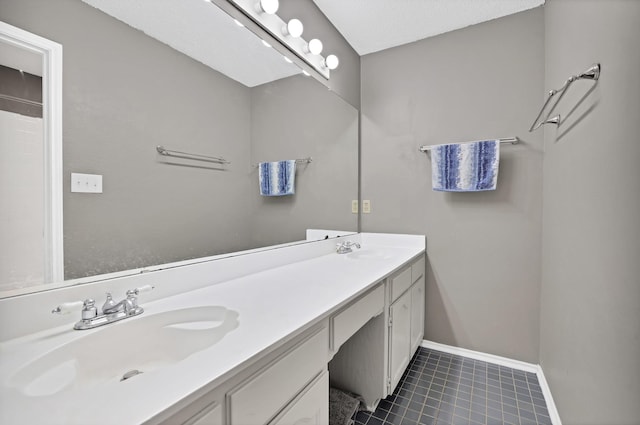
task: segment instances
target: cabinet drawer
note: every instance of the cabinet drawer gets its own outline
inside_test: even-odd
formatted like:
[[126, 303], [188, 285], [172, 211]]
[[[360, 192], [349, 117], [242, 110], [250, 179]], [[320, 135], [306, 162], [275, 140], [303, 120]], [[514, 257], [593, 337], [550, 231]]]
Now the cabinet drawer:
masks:
[[412, 267], [408, 267], [391, 279], [391, 302], [393, 302], [409, 288], [413, 282], [412, 279]]
[[212, 404], [187, 421], [182, 425], [223, 425], [222, 409], [221, 406], [216, 403], [212, 403]]
[[241, 425], [248, 424], [265, 424], [323, 370], [326, 369], [326, 364], [328, 352], [328, 329], [323, 329], [294, 348], [274, 363], [268, 366], [239, 387], [228, 394], [228, 402], [231, 424]]
[[416, 282], [418, 279], [424, 275], [425, 267], [425, 257], [423, 254], [419, 259], [414, 262], [411, 267], [412, 282]]
[[280, 417], [273, 421], [271, 425], [325, 425], [329, 423], [329, 383], [328, 372], [325, 372], [313, 382], [299, 398], [292, 402], [290, 407]]
[[332, 319], [333, 335], [331, 347], [333, 351], [338, 351], [339, 347], [361, 328], [365, 324], [372, 318], [383, 312], [384, 306], [384, 285], [380, 284], [377, 288], [362, 297], [353, 304], [334, 316]]

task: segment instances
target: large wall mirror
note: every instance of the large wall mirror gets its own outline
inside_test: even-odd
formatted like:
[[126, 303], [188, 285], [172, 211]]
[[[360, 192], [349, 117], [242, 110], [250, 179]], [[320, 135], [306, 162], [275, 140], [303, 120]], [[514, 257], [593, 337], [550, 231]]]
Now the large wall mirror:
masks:
[[[63, 80], [63, 151], [62, 184], [64, 244], [64, 282], [44, 280], [27, 284], [25, 280], [0, 282], [0, 297], [86, 282], [106, 273], [123, 272], [168, 263], [305, 240], [308, 228], [357, 232], [357, 215], [351, 213], [351, 201], [358, 198], [358, 113], [356, 109], [269, 48], [245, 28], [240, 27], [214, 4], [200, 0], [185, 0], [193, 8], [188, 16], [173, 8], [180, 2], [138, 2], [87, 0], [44, 2], [33, 0], [7, 0], [0, 7], [4, 22], [62, 44], [64, 55]], [[258, 162], [310, 158], [313, 162], [297, 164], [294, 196], [266, 197], [259, 195]], [[71, 173], [102, 175], [102, 193], [71, 193]], [[155, 149], [159, 145], [171, 150], [225, 158], [229, 164], [163, 156]], [[195, 33], [207, 26], [226, 29], [224, 37], [206, 37], [206, 49], [202, 49], [202, 37], [190, 41], [180, 28], [190, 27]], [[192, 59], [189, 46], [221, 59], [217, 68], [206, 58]], [[167, 34], [155, 34], [152, 28], [139, 28], [136, 18], [170, 30]]]

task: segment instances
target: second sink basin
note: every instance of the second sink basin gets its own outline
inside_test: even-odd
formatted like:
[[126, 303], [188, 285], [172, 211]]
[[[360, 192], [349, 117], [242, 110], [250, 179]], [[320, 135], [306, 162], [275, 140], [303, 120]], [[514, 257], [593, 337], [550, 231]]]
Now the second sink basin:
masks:
[[378, 249], [374, 249], [362, 248], [364, 249], [355, 250], [350, 253], [346, 254], [346, 257], [353, 260], [383, 260], [391, 258], [391, 255], [387, 252]]
[[221, 306], [208, 306], [181, 309], [160, 313], [140, 316], [100, 328], [41, 356], [18, 370], [9, 380], [9, 385], [25, 395], [35, 397], [49, 396], [64, 391], [79, 389], [84, 390], [103, 383], [135, 378], [140, 373], [144, 373], [177, 363], [196, 353], [213, 345], [238, 326], [238, 313]]

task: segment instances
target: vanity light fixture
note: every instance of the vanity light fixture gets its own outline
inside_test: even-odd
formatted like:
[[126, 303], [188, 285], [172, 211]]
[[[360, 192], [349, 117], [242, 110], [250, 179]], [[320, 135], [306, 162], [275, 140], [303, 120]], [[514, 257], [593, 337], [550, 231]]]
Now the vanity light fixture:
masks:
[[333, 70], [337, 68], [339, 64], [339, 60], [337, 56], [333, 54], [327, 56], [324, 60], [324, 64], [328, 69]]
[[[319, 39], [315, 38], [308, 42], [301, 37], [305, 27], [300, 20], [295, 18], [291, 19], [286, 22], [276, 14], [279, 4], [279, 0], [227, 0], [230, 4], [250, 21], [245, 21], [236, 14], [229, 13], [246, 24], [250, 23], [247, 27], [261, 38], [265, 38], [264, 30], [272, 37], [265, 37], [270, 45], [300, 67], [308, 66], [306, 74], [311, 74], [312, 68], [314, 77], [322, 77], [328, 80], [330, 76], [330, 71], [336, 69], [339, 63], [338, 58], [334, 55], [326, 58], [322, 56], [323, 44]], [[274, 46], [271, 38], [276, 40], [280, 43]]]
[[279, 7], [279, 1], [277, 0], [259, 0], [257, 4], [258, 11], [272, 15], [276, 13]]
[[290, 35], [291, 37], [298, 38], [302, 35], [304, 27], [300, 20], [294, 18], [294, 19], [289, 20], [287, 24], [283, 28], [283, 35]]
[[316, 55], [320, 55], [323, 49], [323, 45], [321, 41], [318, 39], [313, 39], [309, 41], [308, 46], [307, 48], [310, 53]]

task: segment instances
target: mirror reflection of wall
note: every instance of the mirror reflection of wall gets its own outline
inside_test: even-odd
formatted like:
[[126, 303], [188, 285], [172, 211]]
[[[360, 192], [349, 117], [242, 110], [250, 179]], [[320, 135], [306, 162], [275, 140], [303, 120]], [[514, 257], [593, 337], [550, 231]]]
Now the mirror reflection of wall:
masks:
[[[37, 56], [12, 47], [12, 55], [3, 55], [4, 66], [0, 64], [0, 198], [3, 204], [0, 213], [0, 290], [9, 290], [19, 287], [31, 287], [42, 284], [45, 280], [44, 211], [44, 180], [43, 166], [44, 160], [42, 98], [42, 72]], [[28, 69], [35, 74], [25, 71], [31, 61], [35, 63], [34, 69]], [[10, 46], [6, 45], [2, 51], [7, 54]], [[31, 56], [36, 56], [34, 62]]]
[[[306, 228], [333, 228], [356, 232], [358, 217], [350, 212], [351, 199], [357, 199], [357, 111], [317, 82], [298, 75], [250, 88], [188, 57], [79, 0], [44, 2], [33, 0], [7, 0], [0, 7], [4, 21], [61, 43], [64, 47], [64, 229], [65, 279], [71, 279], [305, 239]], [[277, 199], [259, 197], [255, 162], [298, 158], [313, 156], [313, 164], [298, 167], [296, 196]], [[72, 193], [69, 189], [71, 172], [103, 175], [103, 194]], [[176, 150], [223, 157], [232, 163], [224, 166], [160, 156], [156, 151], [157, 145]]]

